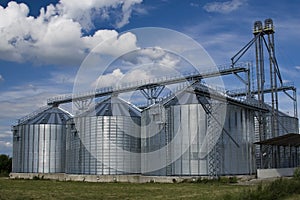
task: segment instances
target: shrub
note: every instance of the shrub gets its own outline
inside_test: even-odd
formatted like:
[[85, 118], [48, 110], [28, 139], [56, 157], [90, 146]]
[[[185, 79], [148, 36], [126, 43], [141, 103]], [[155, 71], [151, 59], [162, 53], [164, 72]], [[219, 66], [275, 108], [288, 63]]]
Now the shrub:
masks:
[[35, 176], [31, 179], [36, 180], [40, 180], [39, 176]]
[[43, 174], [40, 178], [39, 174], [38, 176], [35, 176], [31, 179], [36, 180], [44, 180], [44, 176]]
[[294, 172], [294, 173], [293, 177], [297, 179], [300, 179], [300, 167], [297, 167]]
[[255, 189], [249, 189], [237, 194], [224, 196], [223, 199], [230, 199], [249, 200], [255, 199], [258, 200], [277, 200], [282, 199], [290, 195], [296, 194], [300, 194], [300, 181], [295, 179], [279, 179], [267, 184], [263, 185], [261, 182]]
[[12, 158], [7, 155], [1, 154], [0, 157], [0, 176], [8, 176], [12, 169]]

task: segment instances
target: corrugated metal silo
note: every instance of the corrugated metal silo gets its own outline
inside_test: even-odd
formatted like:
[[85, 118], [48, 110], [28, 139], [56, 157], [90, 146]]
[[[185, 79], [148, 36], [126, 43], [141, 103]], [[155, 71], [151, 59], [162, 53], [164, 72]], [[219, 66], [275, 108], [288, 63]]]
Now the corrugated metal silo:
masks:
[[65, 150], [66, 122], [72, 117], [67, 112], [57, 107], [48, 107], [25, 118], [19, 121], [17, 125], [13, 127], [13, 172], [26, 173], [60, 173], [65, 172]]
[[[214, 161], [218, 175], [245, 174], [251, 174], [255, 172], [255, 156], [253, 147], [254, 137], [254, 111], [242, 106], [234, 105], [227, 102], [210, 99], [200, 95], [196, 95], [189, 91], [182, 91], [176, 94], [174, 98], [167, 101], [152, 106], [142, 112], [142, 152], [145, 153], [142, 157], [142, 173], [149, 175], [174, 175], [179, 176], [202, 175], [211, 175], [212, 165]], [[208, 126], [210, 119], [204, 107], [209, 107], [209, 103], [211, 110], [215, 109], [215, 117], [218, 118], [222, 125], [218, 124]], [[205, 143], [210, 134], [215, 134], [220, 136], [216, 141], [217, 154], [211, 155], [216, 149], [210, 149], [208, 142]], [[151, 153], [160, 151], [161, 156], [160, 169], [154, 164], [158, 160], [152, 160]], [[176, 139], [177, 135], [182, 138]]]
[[141, 118], [139, 109], [119, 98], [114, 96], [106, 99], [97, 104], [94, 109], [74, 118], [68, 122], [67, 147], [67, 162], [66, 173], [73, 174], [91, 174], [104, 175], [127, 174], [133, 174], [140, 173], [140, 122]]

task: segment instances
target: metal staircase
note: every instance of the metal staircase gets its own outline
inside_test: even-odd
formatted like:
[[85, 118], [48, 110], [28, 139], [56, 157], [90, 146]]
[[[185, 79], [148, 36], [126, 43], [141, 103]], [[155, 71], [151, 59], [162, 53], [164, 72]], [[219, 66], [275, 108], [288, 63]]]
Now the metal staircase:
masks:
[[[261, 168], [261, 147], [258, 145], [256, 145], [255, 148], [255, 156], [256, 154], [255, 158], [256, 166], [257, 168]], [[259, 122], [257, 115], [254, 120], [255, 120], [254, 125], [255, 125], [254, 129], [255, 135], [255, 142], [259, 142], [260, 141]]]
[[210, 103], [207, 107], [210, 111], [210, 112], [207, 116], [207, 133], [206, 133], [208, 140], [208, 144], [207, 148], [208, 152], [208, 168], [209, 176], [215, 178], [219, 177], [221, 164], [220, 151], [220, 137], [222, 132], [223, 127], [220, 126], [218, 122], [218, 117], [217, 113], [221, 106], [221, 104], [220, 103], [214, 104], [215, 103]]
[[170, 124], [170, 118], [168, 114], [169, 111], [170, 113], [170, 110], [166, 111], [165, 109], [165, 121], [164, 125], [166, 141], [165, 139], [165, 145], [167, 145], [166, 152], [166, 164], [167, 162], [166, 171], [166, 175], [172, 175], [172, 157], [170, 148], [172, 147], [168, 144], [170, 144], [172, 140], [173, 139], [171, 135], [172, 131], [169, 129], [171, 129]]

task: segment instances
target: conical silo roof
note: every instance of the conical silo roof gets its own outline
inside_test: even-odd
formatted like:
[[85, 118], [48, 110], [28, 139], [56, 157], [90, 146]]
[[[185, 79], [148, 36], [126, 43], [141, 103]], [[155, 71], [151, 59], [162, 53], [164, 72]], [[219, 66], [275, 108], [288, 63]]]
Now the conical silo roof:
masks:
[[124, 116], [137, 117], [141, 117], [141, 110], [132, 104], [116, 96], [112, 96], [107, 98], [96, 104], [94, 108], [90, 110], [83, 114], [83, 116]]
[[[196, 93], [199, 89], [195, 86], [197, 85], [190, 85], [180, 90], [175, 92], [175, 94], [169, 96], [162, 100], [162, 104], [166, 106], [184, 105], [187, 104], [197, 104], [201, 103], [206, 104], [208, 103], [208, 97], [207, 97], [203, 95], [196, 95]], [[208, 90], [205, 86], [201, 86], [203, 87]]]
[[66, 124], [66, 121], [70, 119], [73, 116], [66, 111], [58, 107], [53, 106], [55, 107], [50, 107], [40, 111], [41, 112], [35, 112], [28, 116], [20, 120], [19, 121], [18, 125], [25, 124]]

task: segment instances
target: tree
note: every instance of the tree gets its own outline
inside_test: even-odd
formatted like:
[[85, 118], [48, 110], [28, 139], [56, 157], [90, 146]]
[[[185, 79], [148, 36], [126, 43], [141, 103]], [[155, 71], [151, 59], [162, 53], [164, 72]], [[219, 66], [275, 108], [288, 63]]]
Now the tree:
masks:
[[7, 155], [3, 154], [1, 154], [0, 157], [0, 174], [3, 175], [7, 175], [11, 172], [12, 168], [12, 158]]

